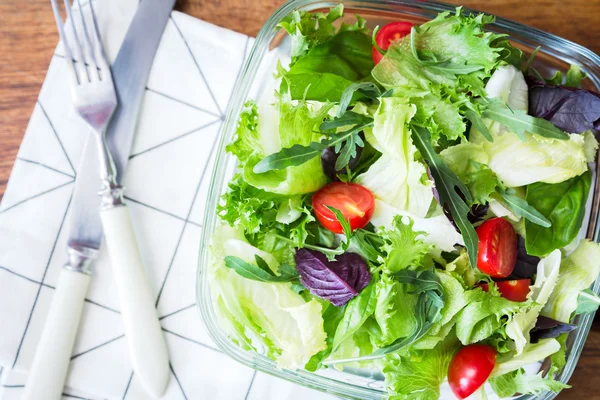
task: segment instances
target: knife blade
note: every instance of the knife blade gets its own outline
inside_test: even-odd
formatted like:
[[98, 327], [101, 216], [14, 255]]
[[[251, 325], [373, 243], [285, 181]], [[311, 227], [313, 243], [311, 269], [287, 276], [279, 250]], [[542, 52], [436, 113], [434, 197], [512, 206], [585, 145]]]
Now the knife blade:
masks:
[[139, 9], [136, 14], [112, 67], [113, 79], [119, 103], [106, 132], [106, 137], [115, 165], [118, 179], [122, 181], [132, 144], [136, 125], [145, 87], [155, 53], [174, 4], [176, 0], [143, 0]]
[[[121, 276], [117, 281], [120, 297], [128, 291], [126, 283], [132, 285], [132, 293], [137, 293], [146, 298], [146, 303], [151, 302], [151, 306], [138, 308], [135, 304], [121, 304], [135, 369], [143, 386], [156, 397], [163, 393], [169, 378], [167, 350], [154, 306], [145, 282], [145, 278], [126, 207], [118, 207], [103, 211], [103, 217], [98, 213], [101, 203], [98, 191], [101, 186], [98, 152], [95, 140], [90, 133], [84, 147], [77, 175], [72, 201], [68, 241], [68, 260], [59, 278], [43, 332], [38, 345], [25, 390], [24, 399], [60, 399], [69, 364], [85, 298], [90, 282], [90, 264], [96, 257], [101, 244], [104, 230], [113, 230], [112, 240], [134, 242], [134, 250], [126, 249], [120, 252], [125, 261], [134, 265], [133, 270]], [[112, 68], [113, 80], [119, 101], [119, 105], [107, 133], [118, 173], [122, 177], [128, 158], [145, 87], [155, 53], [174, 4], [175, 0], [144, 0], [138, 7]], [[147, 338], [139, 336], [145, 325], [150, 331], [159, 332]], [[129, 336], [135, 337], [134, 344]], [[129, 302], [135, 301], [135, 295]]]

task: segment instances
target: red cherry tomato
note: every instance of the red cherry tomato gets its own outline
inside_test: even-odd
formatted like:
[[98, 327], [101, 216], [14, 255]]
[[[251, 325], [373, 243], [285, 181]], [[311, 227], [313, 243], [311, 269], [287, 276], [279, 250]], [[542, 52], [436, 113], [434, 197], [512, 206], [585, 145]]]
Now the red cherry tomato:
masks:
[[[502, 297], [515, 302], [521, 302], [525, 301], [530, 290], [530, 285], [531, 281], [528, 279], [521, 279], [515, 280], [501, 281], [495, 282]], [[479, 285], [483, 290], [487, 292], [489, 288], [487, 283], [482, 283], [484, 284]]]
[[[401, 38], [410, 34], [413, 24], [408, 22], [393, 22], [383, 26], [377, 33], [375, 40], [377, 44], [381, 49], [386, 50], [389, 48], [390, 43], [394, 40], [401, 39]], [[383, 56], [374, 46], [371, 53], [375, 64], [379, 63]]]
[[509, 222], [501, 218], [493, 218], [486, 221], [476, 229], [479, 238], [477, 267], [480, 271], [489, 275], [494, 278], [504, 278], [511, 274], [515, 266], [517, 255], [517, 238], [515, 230]]
[[484, 384], [494, 368], [496, 361], [496, 350], [490, 346], [479, 344], [471, 344], [458, 351], [454, 356], [449, 365], [448, 372], [448, 381], [452, 391], [460, 400], [468, 397]]
[[364, 227], [369, 221], [373, 214], [375, 204], [373, 195], [369, 190], [360, 185], [352, 183], [333, 182], [325, 186], [315, 193], [312, 199], [312, 204], [317, 218], [324, 227], [336, 233], [343, 233], [343, 230], [335, 215], [327, 206], [339, 209], [345, 219], [349, 221], [352, 230], [358, 229]]

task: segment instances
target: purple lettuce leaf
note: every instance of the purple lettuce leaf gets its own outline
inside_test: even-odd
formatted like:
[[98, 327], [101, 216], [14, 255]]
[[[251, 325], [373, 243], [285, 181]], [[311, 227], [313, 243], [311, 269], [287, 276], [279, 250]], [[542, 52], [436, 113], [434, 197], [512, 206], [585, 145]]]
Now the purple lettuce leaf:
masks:
[[296, 268], [300, 276], [300, 282], [315, 296], [328, 300], [335, 306], [341, 306], [360, 293], [371, 282], [371, 276], [366, 263], [359, 254], [346, 252], [337, 257], [335, 261], [328, 261], [326, 256], [321, 252], [302, 248], [297, 250], [295, 256]]
[[530, 337], [531, 343], [536, 343], [542, 339], [555, 338], [559, 336], [564, 333], [570, 332], [577, 328], [577, 325], [565, 323], [549, 318], [543, 316], [539, 316], [534, 327], [530, 332]]
[[600, 128], [600, 95], [594, 92], [583, 89], [579, 89], [571, 87], [549, 85], [534, 79], [528, 79], [529, 89], [529, 114], [533, 116], [545, 119], [551, 122], [560, 129], [570, 133], [581, 133], [587, 130]]

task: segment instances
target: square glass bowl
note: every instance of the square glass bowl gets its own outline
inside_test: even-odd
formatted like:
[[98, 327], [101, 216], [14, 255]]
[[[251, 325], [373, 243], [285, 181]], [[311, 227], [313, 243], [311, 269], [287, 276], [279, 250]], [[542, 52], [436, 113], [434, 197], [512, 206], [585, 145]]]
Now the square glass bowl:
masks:
[[[259, 33], [244, 67], [230, 103], [217, 150], [215, 167], [205, 209], [197, 278], [197, 300], [201, 314], [211, 337], [221, 350], [238, 361], [257, 370], [306, 386], [346, 398], [371, 399], [381, 399], [386, 397], [382, 374], [361, 370], [341, 370], [329, 369], [313, 373], [305, 370], [294, 371], [278, 369], [274, 361], [261, 354], [244, 350], [228, 339], [227, 335], [220, 327], [217, 312], [212, 302], [207, 272], [209, 245], [218, 221], [216, 209], [220, 196], [226, 191], [227, 183], [235, 172], [236, 158], [225, 152], [225, 145], [230, 142], [236, 129], [238, 117], [246, 100], [260, 98], [261, 94], [275, 89], [272, 75], [279, 57], [289, 57], [289, 47], [285, 32], [276, 30], [276, 24], [295, 10], [314, 11], [324, 11], [341, 3], [345, 5], [345, 20], [352, 21], [355, 13], [365, 18], [370, 28], [393, 21], [405, 21], [420, 23], [433, 18], [441, 11], [454, 11], [456, 6], [426, 1], [377, 0], [343, 1], [291, 0], [278, 9], [266, 22]], [[513, 44], [529, 55], [536, 47], [542, 46], [533, 64], [543, 75], [551, 76], [555, 70], [566, 71], [571, 63], [579, 64], [588, 76], [583, 87], [600, 92], [600, 57], [588, 49], [554, 35], [498, 17], [496, 22], [487, 26], [487, 30], [509, 34]], [[576, 317], [575, 323], [580, 327], [570, 335], [567, 348], [567, 364], [558, 376], [559, 380], [566, 383], [572, 375], [591, 326], [593, 313]], [[598, 210], [599, 198], [597, 181], [599, 173], [595, 173], [586, 218], [580, 236], [598, 241]], [[520, 396], [519, 400], [532, 399], [553, 399], [557, 395], [551, 391], [534, 396], [528, 395]], [[600, 289], [600, 279], [591, 288], [598, 294]], [[464, 13], [474, 12], [465, 8]]]

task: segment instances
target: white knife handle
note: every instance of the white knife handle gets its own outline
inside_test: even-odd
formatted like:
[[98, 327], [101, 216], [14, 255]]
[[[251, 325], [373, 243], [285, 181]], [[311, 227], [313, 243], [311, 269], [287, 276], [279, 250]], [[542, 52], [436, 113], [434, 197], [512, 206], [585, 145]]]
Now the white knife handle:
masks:
[[77, 333], [85, 297], [88, 290], [91, 277], [85, 273], [63, 269], [60, 275], [41, 337], [37, 347], [33, 362], [24, 391], [23, 400], [58, 400], [62, 398], [63, 389], [68, 371], [74, 343]]
[[128, 207], [121, 205], [100, 211], [106, 241], [119, 295], [122, 315], [134, 370], [137, 378], [148, 393], [155, 397], [159, 397], [164, 393], [170, 376], [168, 354], [155, 306], [155, 301], [149, 289], [132, 225]]

